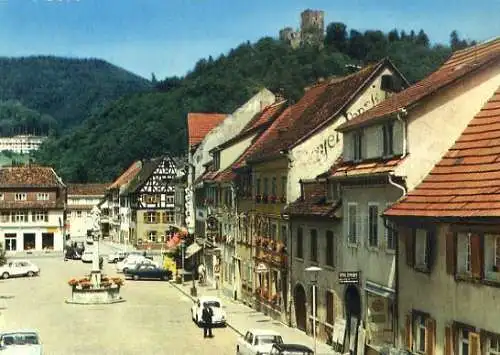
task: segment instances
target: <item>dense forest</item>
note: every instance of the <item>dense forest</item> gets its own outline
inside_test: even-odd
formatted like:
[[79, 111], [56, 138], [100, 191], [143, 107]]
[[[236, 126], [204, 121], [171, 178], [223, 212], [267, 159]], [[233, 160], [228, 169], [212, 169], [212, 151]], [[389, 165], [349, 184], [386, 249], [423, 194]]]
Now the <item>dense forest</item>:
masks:
[[459, 38], [456, 32], [451, 33], [450, 45], [432, 45], [424, 31], [393, 31], [386, 33], [379, 31], [347, 31], [347, 26], [341, 23], [333, 23], [328, 26], [323, 43], [302, 46], [294, 49], [284, 42], [271, 38], [263, 38], [255, 43], [244, 43], [215, 59], [211, 57], [199, 60], [192, 71], [183, 77], [170, 77], [155, 83], [157, 92], [131, 95], [120, 99], [109, 105], [101, 112], [92, 114], [82, 125], [60, 138], [48, 140], [36, 156], [39, 162], [53, 165], [65, 180], [72, 181], [109, 181], [122, 172], [133, 160], [155, 156], [168, 152], [175, 155], [184, 153], [187, 147], [186, 118], [188, 112], [214, 112], [231, 113], [259, 90], [265, 87], [275, 92], [282, 92], [292, 103], [301, 96], [305, 87], [324, 77], [345, 75], [348, 71], [348, 66], [357, 65], [361, 66], [388, 56], [411, 83], [419, 80], [434, 70], [448, 58], [452, 51], [472, 44]]
[[26, 107], [17, 101], [9, 101], [1, 102], [0, 100], [0, 136], [11, 136], [23, 134], [34, 135], [42, 135], [44, 136], [56, 134], [58, 130], [58, 122], [51, 116], [46, 114], [42, 114], [35, 110]]
[[[57, 121], [57, 126], [61, 129], [70, 129], [74, 126], [79, 124], [90, 115], [100, 112], [107, 104], [127, 94], [147, 91], [151, 91], [151, 82], [125, 70], [98, 59], [77, 59], [46, 56], [34, 56], [30, 57], [10, 58], [0, 57], [0, 101], [19, 101], [22, 105], [43, 115], [49, 115]], [[30, 120], [32, 116], [28, 111], [25, 120]]]

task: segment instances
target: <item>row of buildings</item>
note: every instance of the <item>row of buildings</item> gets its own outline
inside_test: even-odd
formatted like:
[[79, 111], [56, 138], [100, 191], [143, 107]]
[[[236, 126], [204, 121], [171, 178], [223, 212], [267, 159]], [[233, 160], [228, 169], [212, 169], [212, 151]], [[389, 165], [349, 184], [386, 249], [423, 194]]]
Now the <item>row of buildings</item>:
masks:
[[[322, 81], [306, 89], [301, 99], [293, 104], [264, 89], [231, 114], [190, 113], [187, 118], [189, 137], [187, 187], [185, 193], [186, 227], [196, 238], [195, 259], [206, 264], [209, 279], [226, 294], [308, 333], [316, 326], [318, 337], [341, 351], [380, 353], [399, 350], [429, 354], [496, 354], [500, 352], [499, 291], [500, 199], [497, 180], [500, 139], [500, 42], [499, 38], [455, 53], [438, 69], [420, 82], [410, 85], [388, 58], [346, 76]], [[317, 318], [313, 319], [312, 284], [317, 285]], [[314, 273], [306, 271], [311, 266], [319, 266], [321, 271]]]

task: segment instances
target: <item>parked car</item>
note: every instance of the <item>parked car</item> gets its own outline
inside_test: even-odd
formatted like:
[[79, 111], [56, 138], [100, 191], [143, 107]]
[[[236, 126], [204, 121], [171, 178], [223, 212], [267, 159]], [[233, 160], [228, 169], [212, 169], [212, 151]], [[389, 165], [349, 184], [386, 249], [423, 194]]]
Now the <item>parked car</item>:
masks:
[[81, 261], [85, 263], [91, 263], [93, 260], [94, 255], [92, 250], [85, 250], [81, 256]]
[[160, 280], [167, 281], [172, 279], [172, 271], [157, 267], [157, 266], [149, 264], [139, 264], [133, 269], [129, 269], [124, 272], [126, 278], [135, 280], [144, 279], [156, 279]]
[[22, 354], [43, 355], [43, 350], [42, 345], [37, 331], [28, 329], [20, 329], [22, 330], [8, 331], [2, 331], [0, 334], [0, 353], [4, 354]]
[[23, 260], [19, 260], [11, 261], [4, 265], [0, 267], [0, 274], [3, 279], [6, 279], [10, 277], [26, 276], [31, 277], [40, 275], [40, 268], [29, 260]]
[[130, 269], [134, 269], [138, 265], [153, 265], [157, 267], [161, 266], [157, 263], [151, 260], [141, 256], [142, 257], [134, 257], [130, 258], [130, 256], [121, 262], [116, 263], [116, 271], [119, 273], [125, 273]]
[[65, 255], [66, 259], [77, 260], [81, 259], [82, 253], [78, 252], [77, 248], [73, 247], [75, 246], [71, 246], [66, 248]]
[[246, 355], [269, 354], [274, 344], [283, 344], [283, 340], [280, 334], [275, 331], [271, 330], [261, 329], [251, 329], [246, 332], [245, 337], [239, 337], [237, 341], [236, 350], [237, 355]]
[[202, 314], [203, 308], [206, 303], [213, 311], [212, 324], [217, 325], [226, 326], [226, 313], [223, 308], [221, 300], [217, 297], [209, 296], [201, 296], [195, 301], [191, 309], [191, 314], [192, 320], [200, 326], [203, 325]]
[[313, 355], [314, 351], [308, 347], [304, 345], [298, 344], [293, 344], [275, 343], [274, 345], [273, 343], [270, 353], [270, 355]]
[[108, 255], [108, 263], [116, 263], [120, 261], [123, 261], [128, 255], [128, 253], [121, 251], [114, 251]]

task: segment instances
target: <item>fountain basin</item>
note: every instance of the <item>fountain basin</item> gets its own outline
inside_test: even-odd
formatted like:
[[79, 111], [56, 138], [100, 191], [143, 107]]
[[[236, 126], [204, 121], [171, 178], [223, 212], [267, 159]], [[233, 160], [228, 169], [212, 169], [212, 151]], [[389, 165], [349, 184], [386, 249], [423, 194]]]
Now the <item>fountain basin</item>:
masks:
[[74, 287], [72, 289], [71, 298], [66, 301], [66, 303], [73, 304], [91, 305], [102, 304], [110, 304], [117, 303], [126, 301], [120, 296], [120, 287], [111, 287], [89, 288], [80, 288]]

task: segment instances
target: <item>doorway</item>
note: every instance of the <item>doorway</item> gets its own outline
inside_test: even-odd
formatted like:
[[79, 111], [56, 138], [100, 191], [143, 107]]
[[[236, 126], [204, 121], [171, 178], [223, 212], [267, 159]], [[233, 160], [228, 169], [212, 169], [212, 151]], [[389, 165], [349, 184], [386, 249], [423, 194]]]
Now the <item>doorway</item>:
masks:
[[23, 246], [25, 251], [26, 250], [34, 250], [36, 245], [35, 242], [35, 233], [24, 233], [23, 238], [24, 236]]
[[350, 351], [351, 354], [357, 354], [357, 343], [358, 327], [360, 323], [361, 315], [361, 297], [359, 291], [357, 287], [353, 285], [349, 285], [346, 290], [345, 295], [346, 319], [347, 323], [346, 325], [345, 348]]
[[295, 312], [297, 328], [305, 332], [306, 330], [307, 319], [306, 298], [306, 294], [304, 289], [302, 285], [298, 284], [294, 290], [294, 296]]
[[42, 233], [42, 249], [54, 250], [54, 233]]

